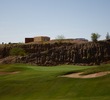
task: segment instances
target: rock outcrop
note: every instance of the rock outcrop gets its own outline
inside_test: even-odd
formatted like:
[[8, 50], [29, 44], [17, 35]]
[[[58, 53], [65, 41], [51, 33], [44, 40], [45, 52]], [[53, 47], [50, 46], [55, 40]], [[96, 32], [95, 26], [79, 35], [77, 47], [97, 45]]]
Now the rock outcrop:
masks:
[[7, 45], [0, 47], [0, 58], [3, 58], [9, 56], [9, 52], [11, 48], [18, 47], [22, 48], [26, 51], [27, 55], [22, 57], [17, 57], [16, 62], [19, 63], [27, 63], [39, 65], [46, 65], [46, 66], [50, 65], [67, 64], [75, 64], [86, 65], [90, 65], [99, 64], [110, 60], [110, 42], [108, 41], [102, 41], [98, 42], [91, 42], [80, 44], [67, 43], [63, 43], [45, 44], [31, 44], [15, 45], [9, 44], [11, 45]]

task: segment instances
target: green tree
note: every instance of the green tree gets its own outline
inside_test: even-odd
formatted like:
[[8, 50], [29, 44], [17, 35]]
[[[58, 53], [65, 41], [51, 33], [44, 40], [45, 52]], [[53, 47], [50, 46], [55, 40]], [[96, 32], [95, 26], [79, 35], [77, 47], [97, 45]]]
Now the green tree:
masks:
[[110, 39], [110, 36], [108, 31], [106, 35], [106, 40]]
[[93, 42], [97, 42], [98, 41], [98, 37], [99, 39], [101, 35], [100, 35], [97, 33], [92, 33], [91, 35], [91, 39]]
[[10, 51], [10, 55], [13, 56], [22, 56], [26, 55], [25, 50], [23, 48], [15, 47], [16, 48], [12, 48]]

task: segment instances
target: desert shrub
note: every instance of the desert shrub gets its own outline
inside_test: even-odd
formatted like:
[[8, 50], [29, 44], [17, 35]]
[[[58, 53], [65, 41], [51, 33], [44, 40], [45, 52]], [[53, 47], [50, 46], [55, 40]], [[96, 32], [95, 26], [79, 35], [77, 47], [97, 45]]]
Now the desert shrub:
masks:
[[63, 42], [65, 38], [64, 35], [58, 35], [56, 38], [56, 39], [58, 43], [62, 43]]
[[64, 35], [59, 35], [55, 38], [59, 40], [65, 39]]
[[15, 47], [16, 48], [12, 48], [10, 51], [10, 55], [15, 56], [22, 56], [26, 55], [26, 53], [24, 49], [23, 48]]

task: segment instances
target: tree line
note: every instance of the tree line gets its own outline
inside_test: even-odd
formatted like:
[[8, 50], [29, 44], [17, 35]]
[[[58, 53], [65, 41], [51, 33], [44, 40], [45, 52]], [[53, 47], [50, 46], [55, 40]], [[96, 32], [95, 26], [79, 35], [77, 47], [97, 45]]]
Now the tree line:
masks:
[[[91, 35], [91, 39], [93, 42], [97, 42], [98, 40], [101, 36], [100, 34], [96, 33], [92, 33]], [[61, 40], [65, 39], [64, 35], [58, 35], [56, 38], [56, 39]], [[107, 41], [109, 38], [110, 40], [110, 36], [108, 31], [105, 37]]]
[[[97, 42], [101, 35], [97, 33], [92, 33], [91, 35], [91, 39], [93, 42]], [[108, 31], [106, 35], [106, 40], [110, 39], [110, 36]]]

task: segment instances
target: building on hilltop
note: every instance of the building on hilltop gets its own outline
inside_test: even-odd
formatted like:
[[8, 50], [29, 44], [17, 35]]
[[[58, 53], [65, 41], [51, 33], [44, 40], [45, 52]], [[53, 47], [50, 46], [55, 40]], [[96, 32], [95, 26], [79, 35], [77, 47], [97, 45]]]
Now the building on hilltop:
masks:
[[25, 43], [27, 43], [34, 42], [32, 43], [37, 42], [43, 42], [50, 41], [50, 37], [44, 36], [40, 36], [36, 37], [30, 38], [25, 38]]
[[73, 40], [78, 41], [83, 41], [88, 42], [88, 40], [84, 38], [76, 38]]
[[34, 38], [25, 38], [25, 43], [33, 42], [34, 40]]
[[50, 37], [44, 36], [40, 36], [38, 37], [34, 37], [34, 42], [39, 42], [44, 41], [42, 42], [50, 41]]

